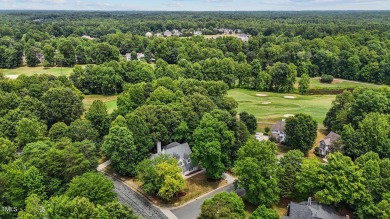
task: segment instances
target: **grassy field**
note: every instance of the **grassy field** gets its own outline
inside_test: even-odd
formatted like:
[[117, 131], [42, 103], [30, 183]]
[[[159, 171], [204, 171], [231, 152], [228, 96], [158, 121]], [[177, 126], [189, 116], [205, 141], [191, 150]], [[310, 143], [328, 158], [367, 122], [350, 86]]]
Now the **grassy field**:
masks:
[[[370, 88], [376, 88], [381, 86], [382, 85], [378, 85], [369, 83], [360, 82], [356, 81], [352, 81], [341, 79], [334, 79], [333, 83], [329, 84], [325, 83], [321, 83], [318, 77], [316, 78], [311, 78], [310, 81], [310, 89], [336, 89], [334, 90], [342, 89], [355, 88], [361, 86], [359, 87]], [[294, 88], [298, 88], [298, 83], [296, 83]], [[299, 78], [297, 78], [297, 81], [299, 81]]]
[[[327, 112], [331, 106], [332, 101], [335, 99], [335, 95], [309, 95], [287, 94], [280, 93], [260, 92], [242, 89], [234, 89], [228, 91], [228, 95], [233, 98], [239, 103], [238, 112], [246, 111], [251, 114], [255, 115], [259, 122], [264, 123], [273, 123], [283, 118], [289, 114], [305, 113], [311, 115], [319, 123], [319, 127], [322, 127], [322, 122], [325, 117]], [[291, 96], [296, 97], [293, 99], [288, 99], [283, 96]], [[256, 96], [260, 93], [267, 96]]]
[[36, 74], [48, 74], [58, 76], [69, 76], [73, 70], [73, 68], [64, 67], [63, 66], [61, 71], [61, 67], [56, 67], [44, 68], [43, 66], [31, 67], [24, 66], [19, 68], [11, 69], [0, 69], [0, 73], [1, 71], [6, 77], [7, 75], [11, 76], [24, 74], [30, 76]]
[[85, 95], [83, 101], [84, 107], [87, 111], [95, 100], [99, 100], [103, 101], [106, 105], [107, 107], [108, 113], [112, 113], [113, 110], [117, 109], [117, 99], [118, 95], [107, 96], [99, 95]]

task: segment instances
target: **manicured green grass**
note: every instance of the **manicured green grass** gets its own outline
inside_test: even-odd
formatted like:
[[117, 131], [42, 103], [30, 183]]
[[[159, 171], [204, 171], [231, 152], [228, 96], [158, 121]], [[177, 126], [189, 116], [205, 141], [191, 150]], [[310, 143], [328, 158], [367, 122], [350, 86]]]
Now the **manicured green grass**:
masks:
[[117, 109], [117, 99], [118, 95], [107, 96], [99, 95], [85, 95], [83, 101], [84, 107], [87, 111], [95, 100], [100, 100], [104, 102], [107, 107], [108, 114], [113, 112], [113, 110]]
[[[228, 95], [233, 98], [239, 103], [238, 112], [245, 111], [256, 116], [258, 122], [267, 123], [273, 123], [285, 117], [286, 114], [290, 114], [305, 113], [311, 115], [319, 123], [319, 127], [323, 127], [322, 123], [330, 107], [332, 102], [335, 98], [335, 95], [307, 95], [289, 94], [265, 92], [261, 92], [242, 89], [234, 89], [228, 91]], [[294, 99], [287, 99], [283, 96], [292, 96], [297, 97]], [[258, 93], [268, 95], [264, 97], [256, 96]], [[268, 102], [270, 104], [263, 104]]]
[[31, 67], [24, 66], [19, 68], [11, 69], [0, 69], [0, 73], [1, 71], [5, 76], [10, 75], [19, 75], [24, 74], [30, 76], [36, 74], [46, 74], [58, 76], [68, 76], [72, 73], [73, 69], [74, 68], [64, 67], [56, 67], [44, 68], [43, 66]]
[[[340, 89], [344, 89], [360, 87], [369, 88], [376, 88], [381, 86], [382, 85], [377, 85], [375, 84], [362, 82], [345, 80], [343, 79], [334, 79], [334, 80], [331, 84], [325, 83], [321, 83], [318, 77], [316, 78], [311, 78], [310, 81], [310, 89], [336, 89], [334, 90]], [[298, 88], [298, 83], [297, 84], [296, 82], [295, 87]], [[297, 78], [297, 81], [299, 81], [299, 78]]]

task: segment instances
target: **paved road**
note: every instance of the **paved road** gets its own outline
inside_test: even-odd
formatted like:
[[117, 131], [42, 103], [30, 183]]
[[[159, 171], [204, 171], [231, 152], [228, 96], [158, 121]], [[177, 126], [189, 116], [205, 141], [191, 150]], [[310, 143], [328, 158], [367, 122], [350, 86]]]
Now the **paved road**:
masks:
[[223, 192], [224, 191], [229, 192], [234, 191], [234, 184], [230, 184], [226, 186], [218, 189], [211, 193], [206, 196], [204, 196], [182, 207], [175, 209], [171, 209], [171, 212], [175, 215], [180, 219], [197, 219], [201, 212], [201, 206], [204, 200], [212, 197], [217, 193]]
[[145, 219], [167, 219], [167, 218], [159, 209], [155, 207], [144, 197], [134, 191], [128, 187], [118, 180], [114, 178], [107, 176], [108, 177], [113, 181], [114, 185], [114, 191], [118, 194], [118, 198], [120, 202], [132, 208], [135, 213], [136, 214], [141, 217]]

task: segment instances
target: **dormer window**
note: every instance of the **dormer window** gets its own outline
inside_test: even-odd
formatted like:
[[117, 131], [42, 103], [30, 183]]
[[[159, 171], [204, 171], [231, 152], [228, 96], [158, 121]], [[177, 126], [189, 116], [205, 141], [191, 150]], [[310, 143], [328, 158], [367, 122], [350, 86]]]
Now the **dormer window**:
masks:
[[180, 159], [178, 163], [179, 165], [179, 166], [183, 167], [184, 166], [184, 162]]
[[190, 164], [191, 162], [191, 158], [188, 158], [187, 163]]

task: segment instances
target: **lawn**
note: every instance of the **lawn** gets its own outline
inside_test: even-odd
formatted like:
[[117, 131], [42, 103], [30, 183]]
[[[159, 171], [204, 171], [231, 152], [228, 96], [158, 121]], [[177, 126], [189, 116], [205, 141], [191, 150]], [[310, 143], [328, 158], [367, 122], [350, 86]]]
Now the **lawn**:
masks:
[[24, 74], [30, 76], [36, 74], [46, 74], [58, 76], [68, 76], [72, 73], [73, 69], [74, 68], [64, 67], [56, 67], [44, 68], [43, 66], [31, 67], [24, 66], [22, 67], [11, 69], [0, 69], [0, 73], [1, 71], [5, 76], [10, 75], [8, 76], [19, 75]]
[[146, 196], [154, 203], [158, 205], [161, 204], [166, 204], [174, 206], [180, 206], [203, 195], [227, 184], [226, 180], [222, 179], [217, 181], [209, 181], [207, 180], [205, 172], [202, 172], [185, 180], [186, 185], [182, 192], [180, 192], [184, 195], [174, 197], [171, 201], [167, 202], [158, 197], [153, 195], [149, 195], [143, 192], [141, 188], [143, 183], [133, 178], [128, 178], [124, 180], [125, 184], [134, 188], [135, 187], [138, 191], [142, 193]]
[[107, 107], [108, 114], [113, 112], [113, 110], [117, 109], [117, 99], [118, 95], [107, 96], [99, 95], [85, 95], [83, 101], [84, 107], [87, 111], [95, 100], [100, 100], [104, 102]]
[[[315, 78], [311, 78], [310, 81], [310, 89], [322, 89], [331, 90], [352, 89], [357, 87], [372, 88], [376, 88], [381, 86], [382, 85], [377, 85], [375, 84], [362, 82], [346, 80], [342, 79], [334, 79], [334, 80], [331, 84], [325, 83], [321, 83], [319, 79], [319, 77]], [[294, 88], [298, 88], [298, 83], [296, 83]], [[300, 78], [297, 78], [297, 82], [298, 82]]]
[[[335, 100], [335, 95], [309, 95], [287, 94], [282, 93], [260, 92], [242, 89], [234, 89], [228, 91], [228, 95], [234, 98], [238, 103], [238, 112], [246, 111], [247, 112], [254, 115], [260, 123], [269, 123], [258, 128], [263, 128], [272, 124], [290, 114], [305, 113], [311, 115], [318, 123], [320, 128], [323, 127], [322, 123], [327, 113], [331, 106], [332, 101]], [[288, 99], [284, 96], [289, 96], [296, 97], [293, 99]], [[264, 96], [257, 96], [257, 94], [261, 94]]]

